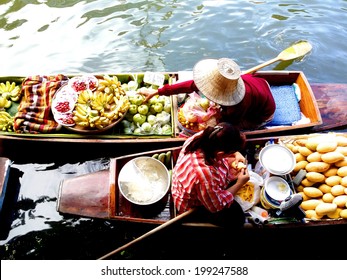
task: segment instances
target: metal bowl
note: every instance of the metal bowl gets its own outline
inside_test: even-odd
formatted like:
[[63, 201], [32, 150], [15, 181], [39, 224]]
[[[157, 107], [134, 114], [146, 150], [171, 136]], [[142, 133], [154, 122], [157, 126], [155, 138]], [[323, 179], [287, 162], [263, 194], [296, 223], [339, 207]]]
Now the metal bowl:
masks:
[[155, 203], [162, 199], [167, 193], [170, 187], [171, 180], [170, 179], [170, 173], [164, 164], [160, 161], [154, 158], [147, 156], [141, 156], [143, 157], [138, 157], [131, 160], [124, 165], [120, 171], [118, 178], [118, 184], [120, 192], [128, 201], [138, 205], [150, 205]]

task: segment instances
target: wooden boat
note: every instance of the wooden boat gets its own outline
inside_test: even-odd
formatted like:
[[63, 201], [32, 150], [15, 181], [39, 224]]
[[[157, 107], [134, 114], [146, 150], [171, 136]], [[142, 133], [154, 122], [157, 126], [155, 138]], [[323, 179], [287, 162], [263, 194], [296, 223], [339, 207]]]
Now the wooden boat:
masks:
[[[172, 153], [171, 161], [168, 168], [173, 167], [177, 159], [181, 147], [173, 147], [175, 148], [155, 150], [127, 155], [111, 159], [109, 170], [101, 171], [67, 179], [61, 182], [57, 204], [57, 210], [62, 213], [101, 219], [117, 220], [122, 221], [155, 224], [162, 224], [175, 218], [177, 215], [170, 192], [160, 201], [152, 205], [142, 206], [136, 205], [126, 200], [119, 190], [117, 179], [120, 171], [125, 164], [132, 159], [141, 156], [151, 156], [169, 151], [173, 152]], [[256, 144], [263, 147], [270, 142], [285, 145], [295, 143], [299, 143], [299, 139], [307, 139], [311, 137], [327, 135], [341, 136], [345, 138], [347, 144], [347, 134], [339, 133], [320, 134], [314, 133], [315, 134], [296, 135], [277, 137], [264, 137], [247, 140], [247, 144], [244, 152], [254, 168], [256, 161], [251, 160], [254, 154]], [[269, 219], [268, 227], [275, 227], [279, 226], [286, 227], [302, 227], [324, 225], [343, 224], [347, 224], [347, 219], [338, 218], [334, 219], [326, 217], [318, 220], [312, 219], [307, 219], [303, 222], [289, 217], [283, 219], [273, 216], [274, 219]], [[293, 173], [283, 176], [293, 186]], [[197, 226], [211, 226], [211, 224], [204, 224], [193, 222], [188, 225]], [[278, 209], [269, 209], [269, 213], [275, 213]], [[261, 203], [260, 207], [265, 206]]]
[[[341, 109], [341, 104], [345, 104], [346, 100], [343, 94], [339, 94], [347, 89], [347, 85], [343, 84], [316, 84], [310, 85], [303, 72], [299, 71], [259, 71], [257, 73], [268, 81], [270, 85], [290, 85], [295, 83], [299, 86], [301, 94], [300, 109], [302, 114], [310, 120], [308, 123], [280, 126], [275, 126], [270, 129], [262, 129], [244, 132], [248, 138], [270, 135], [294, 134], [294, 132], [307, 133], [318, 130], [330, 129], [339, 126], [345, 126], [345, 110]], [[119, 125], [103, 133], [95, 133], [91, 134], [85, 133], [76, 133], [64, 128], [57, 132], [51, 133], [20, 133], [0, 131], [0, 139], [5, 140], [23, 140], [34, 141], [57, 142], [70, 142], [78, 143], [82, 142], [91, 143], [153, 143], [157, 142], [166, 143], [177, 143], [178, 146], [186, 139], [180, 136], [182, 131], [177, 119], [178, 107], [177, 97], [172, 96], [172, 109], [171, 120], [173, 131], [171, 135], [131, 135], [122, 133]], [[162, 73], [166, 79], [164, 83], [187, 78], [188, 72], [176, 72], [174, 73]], [[0, 82], [11, 81], [19, 85], [25, 77], [0, 77]], [[122, 83], [128, 82], [132, 79], [133, 74], [115, 74]], [[137, 73], [139, 84], [143, 83], [143, 79], [144, 73]], [[339, 107], [329, 105], [335, 102], [339, 103]], [[336, 124], [336, 119], [342, 120]], [[192, 74], [189, 71], [188, 76]]]
[[114, 219], [127, 221], [142, 222], [158, 224], [166, 222], [177, 215], [173, 206], [171, 196], [169, 192], [161, 201], [152, 205], [143, 206], [130, 203], [119, 191], [117, 179], [121, 168], [130, 160], [139, 156], [152, 156], [157, 153], [159, 154], [163, 152], [172, 151], [172, 160], [176, 159], [181, 148], [176, 146], [175, 148], [155, 150], [142, 153], [127, 155], [111, 159], [109, 170], [105, 170], [76, 177], [62, 181], [59, 190], [57, 210], [63, 213], [73, 214], [83, 216], [105, 219]]

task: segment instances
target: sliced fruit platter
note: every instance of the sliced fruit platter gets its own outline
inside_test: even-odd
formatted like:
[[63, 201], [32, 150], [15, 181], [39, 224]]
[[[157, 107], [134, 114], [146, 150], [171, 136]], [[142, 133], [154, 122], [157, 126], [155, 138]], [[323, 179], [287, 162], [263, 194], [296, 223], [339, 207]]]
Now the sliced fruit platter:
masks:
[[73, 131], [84, 133], [89, 133], [93, 131], [97, 132], [101, 132], [111, 128], [122, 119], [130, 107], [130, 103], [121, 85], [116, 76], [111, 77], [106, 75], [99, 79], [94, 76], [84, 76], [74, 77], [65, 85], [60, 88], [56, 93], [52, 102], [52, 110], [55, 120], [60, 124]]

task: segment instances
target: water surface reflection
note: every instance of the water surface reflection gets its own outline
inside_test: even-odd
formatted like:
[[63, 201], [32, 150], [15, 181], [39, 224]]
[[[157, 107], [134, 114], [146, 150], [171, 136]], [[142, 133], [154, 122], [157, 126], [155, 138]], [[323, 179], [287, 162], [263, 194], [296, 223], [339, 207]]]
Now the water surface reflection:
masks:
[[230, 57], [237, 61], [243, 69], [252, 67], [275, 56], [292, 43], [302, 39], [308, 40], [315, 46], [311, 56], [304, 61], [288, 66], [288, 69], [302, 70], [312, 82], [345, 82], [344, 70], [346, 66], [346, 61], [335, 59], [346, 54], [346, 16], [347, 6], [346, 1], [303, 1], [299, 2], [290, 0], [280, 3], [276, 1], [188, 1], [105, 1], [8, 1], [0, 6], [0, 35], [3, 39], [0, 45], [0, 56], [6, 67], [0, 70], [1, 75], [21, 75], [41, 73], [121, 72], [190, 70], [197, 61], [205, 57]]

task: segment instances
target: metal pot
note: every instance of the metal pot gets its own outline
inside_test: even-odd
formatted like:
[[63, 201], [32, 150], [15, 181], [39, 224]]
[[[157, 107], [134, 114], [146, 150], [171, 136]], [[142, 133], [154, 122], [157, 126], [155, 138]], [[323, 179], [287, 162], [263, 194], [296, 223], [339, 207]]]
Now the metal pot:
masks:
[[118, 184], [121, 194], [129, 201], [138, 205], [150, 205], [155, 203], [162, 199], [167, 193], [170, 187], [171, 183], [170, 173], [164, 164], [160, 161], [154, 158], [147, 156], [142, 156], [133, 159], [126, 163], [120, 171], [118, 178]]

